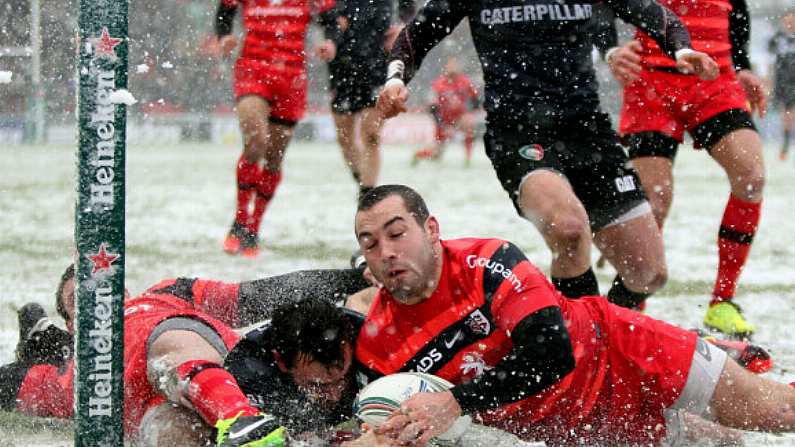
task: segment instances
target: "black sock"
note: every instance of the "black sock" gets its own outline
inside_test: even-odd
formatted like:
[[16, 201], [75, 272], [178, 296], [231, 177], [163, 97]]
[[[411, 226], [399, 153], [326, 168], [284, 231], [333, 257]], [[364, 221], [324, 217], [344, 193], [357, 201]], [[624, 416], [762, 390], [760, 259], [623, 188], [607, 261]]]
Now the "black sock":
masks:
[[552, 282], [558, 291], [568, 298], [578, 298], [582, 296], [593, 296], [599, 294], [598, 283], [592, 268], [590, 268], [578, 276], [570, 278], [560, 278], [552, 277]]
[[634, 292], [626, 288], [621, 277], [617, 275], [613, 282], [613, 284], [607, 295], [607, 297], [610, 302], [629, 309], [636, 309], [652, 294], [646, 293]]
[[782, 152], [786, 153], [788, 150], [790, 142], [791, 132], [790, 130], [784, 130], [783, 139]]

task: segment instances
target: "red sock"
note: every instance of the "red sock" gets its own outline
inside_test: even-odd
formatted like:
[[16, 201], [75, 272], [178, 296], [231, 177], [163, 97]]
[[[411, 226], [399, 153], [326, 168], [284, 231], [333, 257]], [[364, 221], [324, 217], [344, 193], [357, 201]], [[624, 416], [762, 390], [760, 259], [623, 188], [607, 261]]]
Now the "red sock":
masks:
[[262, 169], [256, 163], [252, 163], [241, 155], [237, 165], [236, 175], [237, 181], [237, 199], [236, 222], [242, 225], [247, 225], [250, 219], [249, 214], [249, 206], [256, 191], [256, 185], [261, 176]]
[[429, 159], [433, 157], [435, 153], [434, 153], [433, 149], [429, 148], [427, 148], [415, 152], [415, 158], [420, 159]]
[[269, 203], [273, 197], [281, 181], [282, 177], [281, 171], [271, 172], [264, 168], [261, 172], [261, 176], [257, 184], [254, 210], [248, 225], [248, 229], [254, 234], [258, 234], [263, 217]]
[[757, 230], [760, 217], [761, 203], [746, 202], [731, 195], [726, 206], [720, 228], [718, 241], [719, 255], [718, 273], [713, 293], [714, 297], [711, 304], [731, 300], [734, 295], [738, 278], [747, 260], [753, 238]]
[[246, 416], [258, 414], [258, 410], [250, 404], [249, 400], [241, 390], [233, 376], [217, 363], [205, 360], [192, 360], [181, 364], [177, 367], [176, 371], [180, 381], [187, 383], [185, 390], [185, 396], [191, 403], [202, 418], [211, 426], [215, 426], [217, 421], [234, 417], [241, 412]]
[[473, 150], [474, 138], [474, 134], [472, 133], [467, 133], [465, 136], [464, 142], [465, 154], [465, 159], [467, 160], [471, 160], [471, 158]]

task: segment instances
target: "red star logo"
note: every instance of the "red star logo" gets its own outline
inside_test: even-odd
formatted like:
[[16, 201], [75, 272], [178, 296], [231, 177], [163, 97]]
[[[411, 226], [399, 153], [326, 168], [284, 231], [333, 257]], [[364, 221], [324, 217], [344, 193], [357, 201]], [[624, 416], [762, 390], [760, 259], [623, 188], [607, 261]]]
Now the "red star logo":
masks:
[[123, 39], [119, 38], [112, 38], [109, 34], [107, 27], [103, 27], [102, 32], [100, 37], [89, 38], [89, 40], [94, 50], [94, 57], [97, 58], [106, 57], [112, 61], [116, 61], [117, 57], [115, 47], [121, 43]]
[[87, 256], [94, 264], [92, 271], [92, 275], [96, 273], [101, 270], [110, 270], [111, 265], [114, 261], [120, 257], [118, 254], [114, 254], [106, 251], [106, 244], [102, 243], [97, 254]]

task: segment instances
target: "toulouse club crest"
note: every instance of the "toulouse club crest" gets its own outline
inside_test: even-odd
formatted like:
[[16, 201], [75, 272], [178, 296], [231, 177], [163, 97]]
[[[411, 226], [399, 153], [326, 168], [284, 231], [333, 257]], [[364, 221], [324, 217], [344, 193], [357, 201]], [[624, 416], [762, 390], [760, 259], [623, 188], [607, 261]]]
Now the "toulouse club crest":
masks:
[[475, 310], [466, 319], [465, 323], [474, 334], [486, 336], [491, 332], [491, 325], [489, 321], [483, 313], [479, 310]]

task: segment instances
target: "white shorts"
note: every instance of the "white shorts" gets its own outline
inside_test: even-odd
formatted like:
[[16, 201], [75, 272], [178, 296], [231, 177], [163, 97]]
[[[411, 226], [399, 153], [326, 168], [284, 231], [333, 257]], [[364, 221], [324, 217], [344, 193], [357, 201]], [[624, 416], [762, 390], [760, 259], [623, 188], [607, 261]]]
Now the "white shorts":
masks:
[[687, 445], [686, 429], [683, 412], [689, 413], [707, 419], [711, 419], [709, 412], [709, 405], [722, 372], [728, 360], [728, 355], [722, 350], [700, 338], [698, 338], [687, 380], [684, 388], [678, 399], [668, 408], [664, 412], [666, 423], [666, 437], [662, 444], [667, 447], [675, 447]]

